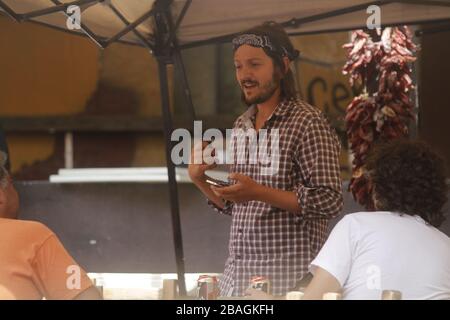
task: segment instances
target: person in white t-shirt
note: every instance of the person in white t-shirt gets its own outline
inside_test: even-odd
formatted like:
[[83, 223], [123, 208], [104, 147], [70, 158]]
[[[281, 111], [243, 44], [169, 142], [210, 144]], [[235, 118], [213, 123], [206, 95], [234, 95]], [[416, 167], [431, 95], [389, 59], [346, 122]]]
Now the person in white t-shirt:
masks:
[[373, 187], [373, 198], [376, 212], [362, 212], [346, 215], [335, 227], [319, 253], [310, 265], [310, 270], [314, 277], [305, 291], [303, 299], [321, 299], [325, 292], [341, 292], [344, 299], [381, 299], [382, 290], [396, 290], [402, 292], [402, 299], [450, 299], [450, 238], [437, 229], [445, 219], [442, 210], [447, 198], [447, 188], [444, 161], [423, 143], [397, 140], [379, 147], [368, 159], [365, 166]]
[[[400, 291], [403, 299], [450, 299], [450, 238], [436, 228], [445, 220], [442, 209], [447, 200], [447, 188], [444, 161], [424, 143], [399, 140], [377, 147], [366, 161], [366, 172], [374, 188], [372, 195], [376, 212], [360, 212], [346, 215], [334, 228], [323, 247], [310, 265], [310, 271], [314, 276], [304, 292], [303, 300], [322, 299], [324, 294], [330, 292], [341, 292], [343, 299], [381, 299], [383, 289]], [[258, 290], [250, 289], [246, 291], [251, 299], [274, 299], [274, 297]]]

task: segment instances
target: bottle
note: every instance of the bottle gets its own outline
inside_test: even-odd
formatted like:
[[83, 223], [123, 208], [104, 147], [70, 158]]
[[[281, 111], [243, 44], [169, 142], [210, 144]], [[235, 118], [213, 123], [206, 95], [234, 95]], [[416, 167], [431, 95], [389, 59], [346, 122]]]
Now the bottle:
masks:
[[286, 300], [302, 300], [304, 293], [305, 292], [299, 291], [291, 291], [286, 294]]
[[216, 276], [202, 275], [200, 275], [197, 281], [198, 297], [199, 300], [217, 300], [219, 295], [218, 281]]
[[175, 279], [163, 279], [162, 298], [162, 300], [174, 300], [177, 298], [178, 294], [177, 290], [178, 288], [178, 281]]
[[341, 293], [334, 292], [330, 292], [323, 294], [322, 300], [342, 300], [342, 295]]
[[97, 278], [93, 278], [92, 281], [94, 285], [100, 294], [103, 300], [104, 296], [103, 279], [100, 277], [95, 277]]
[[260, 290], [268, 294], [271, 294], [271, 285], [270, 281], [267, 277], [263, 276], [253, 276], [250, 281], [250, 285], [249, 288], [253, 289]]
[[381, 300], [401, 300], [402, 298], [402, 294], [400, 291], [394, 290], [383, 290], [382, 293]]

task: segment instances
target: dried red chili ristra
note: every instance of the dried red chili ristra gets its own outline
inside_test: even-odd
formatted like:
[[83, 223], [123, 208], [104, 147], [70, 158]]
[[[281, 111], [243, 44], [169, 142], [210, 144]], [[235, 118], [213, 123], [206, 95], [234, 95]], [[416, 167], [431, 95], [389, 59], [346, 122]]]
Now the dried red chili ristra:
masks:
[[411, 70], [408, 64], [416, 60], [414, 54], [419, 48], [412, 40], [412, 34], [406, 26], [405, 27], [385, 28], [382, 33], [380, 41], [374, 42], [370, 35], [361, 30], [357, 30], [352, 33], [351, 42], [343, 45], [343, 48], [347, 50], [348, 60], [343, 68], [343, 73], [349, 75], [349, 81], [352, 86], [359, 82], [366, 89], [369, 81], [377, 80], [376, 92], [370, 92], [354, 98], [347, 108], [345, 119], [349, 145], [353, 155], [352, 167], [353, 174], [349, 187], [356, 201], [369, 209], [373, 208], [370, 182], [364, 174], [364, 164], [368, 154], [375, 143], [398, 138], [407, 135], [409, 120], [414, 119], [413, 106], [407, 93], [414, 88], [411, 76]]

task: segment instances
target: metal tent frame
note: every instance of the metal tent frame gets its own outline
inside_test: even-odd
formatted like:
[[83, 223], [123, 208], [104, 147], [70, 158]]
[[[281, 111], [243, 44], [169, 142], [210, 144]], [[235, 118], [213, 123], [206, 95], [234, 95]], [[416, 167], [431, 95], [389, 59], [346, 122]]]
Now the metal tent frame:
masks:
[[[167, 66], [173, 65], [181, 80], [190, 120], [196, 120], [195, 113], [188, 82], [180, 50], [211, 44], [229, 41], [236, 34], [229, 34], [205, 40], [191, 42], [180, 45], [177, 36], [177, 32], [183, 20], [191, 5], [192, 0], [186, 0], [184, 6], [174, 22], [171, 10], [172, 0], [156, 0], [152, 8], [147, 11], [134, 21], [130, 22], [125, 17], [114, 5], [107, 0], [75, 0], [68, 3], [63, 3], [58, 0], [50, 0], [55, 6], [21, 14], [17, 13], [6, 4], [4, 0], [0, 0], [0, 9], [17, 22], [27, 21], [43, 25], [68, 33], [87, 36], [96, 44], [103, 49], [116, 42], [135, 45], [136, 43], [120, 39], [131, 31], [139, 40], [139, 45], [148, 49], [150, 53], [157, 59], [160, 84], [161, 106], [163, 116], [166, 158], [168, 172], [170, 204], [174, 246], [180, 295], [186, 295], [184, 256], [181, 225], [179, 211], [178, 190], [175, 175], [175, 167], [170, 158], [172, 146], [171, 135], [173, 128], [172, 115], [170, 111]], [[82, 10], [99, 3], [106, 4], [125, 26], [124, 28], [111, 37], [107, 38], [99, 36], [84, 24], [80, 22], [81, 33], [43, 23], [32, 19], [54, 13], [60, 12], [69, 17], [66, 11], [70, 5], [78, 5]], [[405, 0], [401, 1], [379, 0], [327, 12], [307, 17], [291, 19], [280, 24], [287, 28], [294, 28], [305, 23], [313, 22], [354, 12], [366, 8], [371, 5], [381, 6], [393, 3], [403, 3], [419, 5], [450, 7], [450, 0]], [[152, 17], [154, 32], [152, 36], [147, 37], [138, 31], [137, 27]], [[333, 29], [316, 32], [306, 32], [288, 33], [292, 35], [297, 35], [328, 32], [345, 31], [350, 29]], [[420, 23], [450, 22], [450, 19], [439, 19]], [[402, 25], [415, 23], [415, 21], [401, 23]], [[394, 24], [387, 24], [382, 26], [391, 26]]]

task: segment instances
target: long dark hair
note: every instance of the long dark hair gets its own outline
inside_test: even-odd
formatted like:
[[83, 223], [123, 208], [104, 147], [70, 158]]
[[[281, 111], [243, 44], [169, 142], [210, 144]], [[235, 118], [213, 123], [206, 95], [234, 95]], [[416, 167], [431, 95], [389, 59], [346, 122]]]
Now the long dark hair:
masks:
[[[252, 34], [268, 36], [275, 46], [283, 47], [294, 56], [298, 57], [298, 52], [294, 47], [283, 27], [279, 24], [273, 21], [269, 21], [257, 26], [243, 32]], [[286, 71], [282, 56], [267, 49], [263, 48], [266, 54], [272, 59], [274, 66], [280, 70], [282, 75], [280, 82], [281, 96], [286, 99], [297, 98], [298, 94], [296, 84], [292, 70], [289, 67]]]

